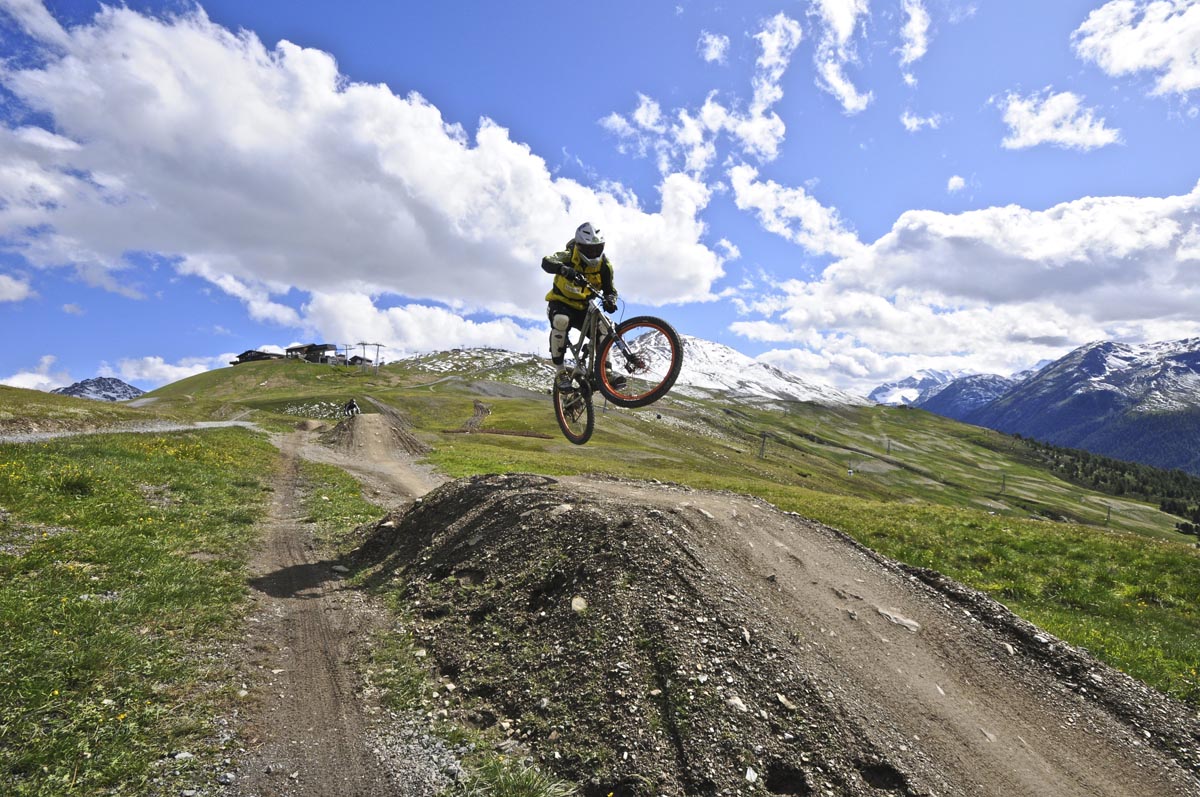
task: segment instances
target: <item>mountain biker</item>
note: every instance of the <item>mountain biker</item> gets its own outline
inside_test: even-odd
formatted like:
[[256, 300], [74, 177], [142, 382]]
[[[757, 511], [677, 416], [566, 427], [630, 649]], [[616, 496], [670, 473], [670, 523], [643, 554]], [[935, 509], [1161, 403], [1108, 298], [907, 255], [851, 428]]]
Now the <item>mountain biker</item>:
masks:
[[605, 240], [600, 230], [587, 221], [578, 227], [572, 240], [568, 241], [564, 250], [543, 258], [542, 267], [545, 272], [555, 275], [552, 287], [545, 297], [548, 302], [547, 314], [551, 325], [549, 343], [552, 363], [557, 367], [556, 382], [560, 390], [570, 389], [571, 385], [571, 374], [564, 361], [568, 329], [582, 329], [586, 314], [588, 287], [601, 293], [603, 308], [608, 314], [616, 311], [617, 292], [613, 283], [613, 266], [603, 251]]
[[347, 404], [343, 407], [343, 414], [348, 417], [350, 416], [359, 414], [361, 411], [355, 399], [351, 398]]

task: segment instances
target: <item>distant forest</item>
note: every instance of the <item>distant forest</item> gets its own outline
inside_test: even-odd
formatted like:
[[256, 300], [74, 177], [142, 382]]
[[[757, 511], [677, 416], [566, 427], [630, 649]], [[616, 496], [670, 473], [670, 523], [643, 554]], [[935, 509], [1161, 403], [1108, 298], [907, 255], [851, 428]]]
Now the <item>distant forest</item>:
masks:
[[1134, 498], [1158, 504], [1161, 510], [1184, 519], [1175, 526], [1181, 533], [1200, 535], [1200, 478], [1176, 469], [1166, 470], [1147, 465], [1119, 460], [1077, 449], [1060, 447], [1017, 435], [1012, 437], [1021, 443], [1030, 457], [1067, 481], [1109, 495]]

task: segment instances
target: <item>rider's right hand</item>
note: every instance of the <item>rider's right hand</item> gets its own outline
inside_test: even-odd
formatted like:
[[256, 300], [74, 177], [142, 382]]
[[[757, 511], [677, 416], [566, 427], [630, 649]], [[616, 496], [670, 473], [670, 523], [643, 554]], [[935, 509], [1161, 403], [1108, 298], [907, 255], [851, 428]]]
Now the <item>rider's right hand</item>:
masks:
[[569, 265], [562, 265], [559, 270], [560, 275], [570, 282], [574, 283], [578, 283], [583, 276], [573, 267]]

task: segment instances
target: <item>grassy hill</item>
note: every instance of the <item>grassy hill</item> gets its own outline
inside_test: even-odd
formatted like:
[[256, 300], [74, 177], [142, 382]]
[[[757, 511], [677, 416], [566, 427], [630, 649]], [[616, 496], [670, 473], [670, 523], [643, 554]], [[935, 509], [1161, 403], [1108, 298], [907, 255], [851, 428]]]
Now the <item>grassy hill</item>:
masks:
[[111, 403], [0, 385], [0, 434], [14, 434], [88, 428], [142, 420], [156, 415], [123, 403]]
[[[371, 372], [291, 361], [250, 363], [197, 375], [148, 393], [149, 409], [164, 415], [193, 419], [244, 418], [269, 429], [291, 429], [300, 418], [333, 419], [341, 405], [354, 396], [366, 412], [376, 411], [372, 399], [399, 410], [431, 450], [426, 460], [451, 477], [490, 472], [534, 472], [556, 475], [599, 473], [751, 494], [840, 529], [887, 555], [941, 572], [992, 594], [1022, 615], [1095, 652], [1108, 651], [1122, 667], [1161, 687], [1172, 672], [1171, 693], [1200, 701], [1200, 686], [1190, 670], [1200, 665], [1200, 648], [1186, 638], [1200, 638], [1200, 582], [1195, 539], [1175, 531], [1176, 518], [1160, 510], [1157, 500], [1107, 494], [1061, 479], [1020, 440], [914, 409], [891, 407], [831, 407], [806, 403], [772, 403], [672, 396], [648, 408], [627, 411], [597, 402], [597, 433], [585, 447], [572, 446], [558, 433], [548, 396], [529, 388], [549, 383], [546, 361], [494, 352], [457, 351], [408, 360]], [[1096, 629], [1120, 615], [1122, 630], [1097, 633]]]
[[[547, 381], [543, 362], [500, 362], [469, 352], [457, 352], [385, 366], [377, 373], [291, 361], [250, 363], [197, 375], [146, 394], [158, 412], [207, 419], [238, 415], [269, 425], [291, 425], [298, 417], [329, 419], [352, 396], [370, 413], [369, 396], [400, 409], [433, 447], [430, 460], [452, 477], [497, 470], [570, 474], [598, 472], [799, 499], [833, 496], [904, 505], [923, 503], [1005, 517], [1071, 521], [1182, 542], [1190, 540], [1174, 530], [1175, 521], [1152, 502], [1108, 495], [1061, 480], [1014, 438], [914, 409], [881, 406], [836, 408], [806, 403], [760, 404], [674, 397], [642, 410], [624, 410], [598, 402], [597, 432], [588, 446], [575, 447], [560, 436], [547, 397], [527, 388]], [[487, 406], [481, 434], [457, 434], [478, 411], [478, 401]]]
[[1103, 493], [1059, 478], [1021, 440], [914, 409], [693, 399], [673, 395], [649, 408], [628, 411], [597, 403], [597, 431], [587, 446], [572, 446], [559, 434], [548, 397], [527, 387], [549, 382], [544, 360], [500, 361], [479, 352], [451, 352], [383, 367], [378, 374], [292, 362], [257, 363], [196, 376], [150, 394], [175, 413], [204, 406], [251, 412], [260, 423], [290, 427], [306, 411], [319, 418], [352, 395], [370, 412], [372, 398], [400, 410], [431, 449], [427, 461], [451, 477], [491, 472], [534, 472], [552, 475], [607, 474], [751, 494], [837, 528], [889, 556], [938, 571], [991, 594], [1028, 619], [1184, 699], [1200, 702], [1200, 647], [1190, 640], [1200, 638], [1200, 553], [1194, 539], [1175, 530], [1176, 518], [1161, 511], [1157, 501]]
[[[51, 428], [93, 428], [151, 419], [192, 420], [245, 419], [269, 430], [293, 429], [300, 419], [330, 421], [351, 396], [368, 412], [379, 411], [373, 400], [398, 411], [430, 450], [426, 460], [450, 476], [521, 471], [560, 475], [599, 473], [750, 494], [839, 529], [891, 558], [941, 572], [993, 596], [1030, 621], [1175, 697], [1200, 706], [1200, 550], [1153, 501], [1106, 494], [1063, 480], [1021, 440], [916, 410], [890, 407], [835, 407], [672, 396], [646, 409], [623, 410], [597, 403], [597, 432], [587, 446], [571, 446], [557, 430], [548, 395], [533, 388], [550, 383], [545, 360], [455, 351], [386, 366], [377, 373], [290, 361], [250, 363], [198, 375], [150, 392], [139, 408], [0, 387], [0, 433]], [[9, 568], [9, 586], [0, 599], [27, 603], [35, 588], [47, 593], [29, 606], [77, 600], [78, 594], [128, 589], [115, 580], [126, 547], [113, 546], [111, 563], [97, 564], [101, 552], [91, 536], [59, 532], [80, 526], [85, 513], [104, 540], [120, 540], [131, 524], [168, 523], [172, 535], [137, 526], [146, 544], [162, 542], [164, 568], [176, 565], [173, 550], [214, 550], [217, 542], [192, 539], [210, 524], [210, 536], [245, 535], [258, 510], [227, 518], [229, 508], [261, 505], [260, 475], [269, 470], [269, 447], [242, 429], [151, 436], [137, 443], [122, 435], [28, 446], [0, 444], [0, 565]], [[17, 662], [35, 642], [69, 664], [75, 640], [45, 642], [36, 623], [3, 644]], [[95, 569], [102, 582], [20, 580], [15, 574], [45, 571], [32, 552], [52, 563]], [[212, 494], [207, 503], [177, 500], [148, 513], [144, 506], [166, 495], [200, 495], [212, 479], [229, 481], [242, 495]], [[375, 509], [344, 510], [334, 513], [352, 527]], [[222, 578], [238, 566], [223, 557], [206, 563]], [[32, 670], [27, 674], [57, 700], [56, 686]], [[312, 489], [313, 496], [351, 496], [352, 489]], [[128, 502], [131, 521], [113, 509]], [[319, 500], [311, 513], [333, 511]], [[147, 734], [162, 731], [146, 719]]]

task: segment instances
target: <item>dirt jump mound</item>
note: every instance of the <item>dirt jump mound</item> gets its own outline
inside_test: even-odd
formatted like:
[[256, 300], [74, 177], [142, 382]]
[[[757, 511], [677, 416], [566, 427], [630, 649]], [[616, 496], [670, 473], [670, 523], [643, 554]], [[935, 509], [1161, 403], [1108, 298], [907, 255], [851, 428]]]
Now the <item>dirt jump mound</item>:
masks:
[[398, 453], [405, 455], [418, 455], [427, 453], [430, 449], [412, 433], [411, 426], [404, 417], [394, 410], [386, 412], [382, 410], [378, 413], [353, 415], [340, 421], [322, 437], [323, 442], [347, 453], [356, 454], [372, 460], [385, 460], [393, 457]]
[[377, 581], [397, 583], [417, 620], [416, 635], [444, 683], [437, 702], [456, 722], [494, 728], [506, 748], [581, 786], [583, 795], [1088, 795], [1200, 795], [1195, 775], [1200, 735], [1195, 713], [1037, 630], [986, 597], [932, 574], [907, 571], [830, 529], [749, 498], [660, 485], [510, 475], [479, 477], [446, 484], [379, 525], [356, 554]]

